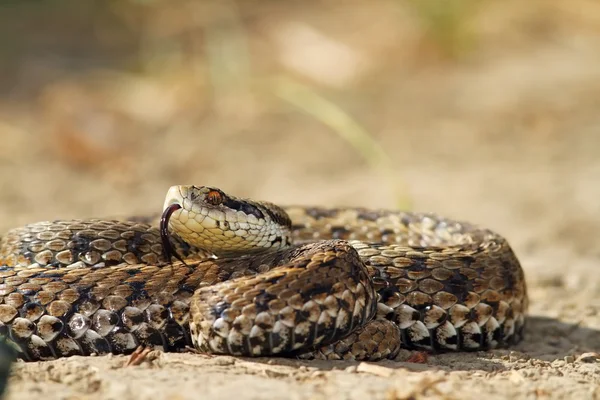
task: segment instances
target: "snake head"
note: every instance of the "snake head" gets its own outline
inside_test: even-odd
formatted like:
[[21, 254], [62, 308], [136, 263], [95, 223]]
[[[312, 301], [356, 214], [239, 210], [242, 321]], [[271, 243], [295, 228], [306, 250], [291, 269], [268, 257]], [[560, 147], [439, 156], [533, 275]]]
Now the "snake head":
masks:
[[170, 230], [190, 245], [211, 252], [216, 256], [279, 249], [289, 245], [291, 241], [291, 221], [283, 209], [270, 203], [253, 201], [232, 196], [215, 187], [186, 185], [170, 187], [165, 200], [163, 219], [161, 223], [161, 235], [164, 231], [163, 244]]

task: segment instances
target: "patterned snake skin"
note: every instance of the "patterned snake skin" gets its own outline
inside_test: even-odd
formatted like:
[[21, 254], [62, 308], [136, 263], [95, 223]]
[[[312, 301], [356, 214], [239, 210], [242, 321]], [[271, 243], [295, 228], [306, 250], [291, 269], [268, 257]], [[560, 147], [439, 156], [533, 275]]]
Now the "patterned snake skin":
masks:
[[175, 186], [168, 191], [160, 228], [138, 220], [125, 221], [88, 219], [36, 223], [7, 232], [0, 244], [0, 336], [15, 347], [23, 360], [43, 360], [67, 356], [114, 353], [127, 354], [142, 346], [178, 352], [192, 346], [201, 352], [250, 356], [282, 355], [306, 358], [376, 360], [395, 357], [401, 348], [446, 351], [482, 350], [514, 344], [522, 338], [528, 301], [524, 276], [519, 263], [506, 241], [492, 231], [426, 214], [379, 210], [294, 207], [281, 208], [269, 203], [242, 200], [211, 187]]

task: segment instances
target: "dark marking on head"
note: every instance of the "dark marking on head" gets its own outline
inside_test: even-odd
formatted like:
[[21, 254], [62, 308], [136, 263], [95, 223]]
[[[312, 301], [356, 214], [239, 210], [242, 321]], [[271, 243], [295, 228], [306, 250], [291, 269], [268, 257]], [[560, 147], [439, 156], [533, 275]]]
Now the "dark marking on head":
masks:
[[218, 221], [217, 219], [216, 224], [217, 228], [222, 228], [224, 230], [229, 230], [229, 222], [227, 221]]
[[253, 205], [246, 201], [240, 201], [226, 196], [222, 203], [225, 206], [237, 211], [241, 211], [248, 215], [254, 215], [258, 219], [264, 219], [264, 215], [262, 211], [257, 207]]
[[271, 219], [273, 221], [280, 225], [284, 226], [291, 227], [291, 220], [287, 214], [283, 211], [280, 212], [276, 210], [274, 210], [268, 207], [265, 207], [264, 209]]

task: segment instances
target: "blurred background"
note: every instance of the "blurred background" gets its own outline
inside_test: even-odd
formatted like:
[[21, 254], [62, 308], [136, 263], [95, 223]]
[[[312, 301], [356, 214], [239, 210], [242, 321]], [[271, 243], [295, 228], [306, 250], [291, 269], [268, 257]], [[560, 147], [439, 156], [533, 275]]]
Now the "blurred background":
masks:
[[527, 273], [538, 277], [568, 269], [591, 270], [600, 257], [597, 234], [600, 226], [600, 2], [594, 0], [509, 0], [271, 1], [171, 1], [145, 0], [1, 1], [0, 14], [0, 230], [36, 220], [71, 217], [137, 214], [160, 211], [168, 187], [175, 184], [215, 185], [232, 194], [283, 203], [366, 206], [430, 211], [491, 227], [508, 237], [524, 262]]

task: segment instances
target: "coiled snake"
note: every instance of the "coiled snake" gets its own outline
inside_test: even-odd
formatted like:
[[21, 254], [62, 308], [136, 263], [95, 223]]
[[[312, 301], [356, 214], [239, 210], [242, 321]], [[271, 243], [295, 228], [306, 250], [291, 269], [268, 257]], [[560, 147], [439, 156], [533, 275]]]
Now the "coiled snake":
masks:
[[396, 357], [401, 347], [437, 351], [485, 350], [518, 342], [522, 337], [528, 301], [524, 276], [517, 258], [505, 240], [494, 232], [429, 214], [347, 208], [278, 207], [270, 203], [236, 198], [216, 188], [197, 186], [174, 186], [168, 192], [159, 227], [134, 218], [128, 221], [90, 219], [42, 222], [11, 230], [2, 239], [0, 246], [0, 336], [14, 346], [24, 360], [42, 360], [75, 355], [132, 353], [139, 345], [177, 351], [192, 346], [202, 352], [248, 356], [278, 355], [308, 358], [374, 360]]

